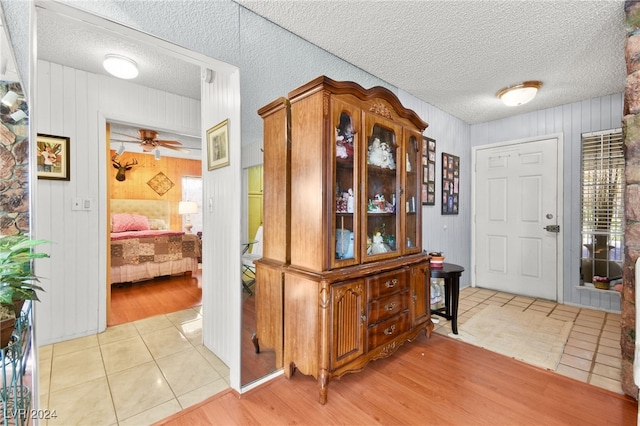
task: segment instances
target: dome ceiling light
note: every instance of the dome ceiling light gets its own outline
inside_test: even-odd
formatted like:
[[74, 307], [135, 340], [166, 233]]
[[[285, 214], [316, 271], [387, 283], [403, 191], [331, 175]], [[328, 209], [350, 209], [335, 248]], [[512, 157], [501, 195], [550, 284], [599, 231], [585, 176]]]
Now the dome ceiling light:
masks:
[[132, 60], [124, 56], [112, 54], [107, 54], [103, 62], [103, 66], [105, 70], [114, 76], [123, 79], [132, 79], [138, 76], [138, 71], [137, 64]]
[[536, 95], [543, 83], [539, 81], [526, 81], [515, 85], [504, 88], [497, 92], [496, 96], [501, 99], [506, 106], [519, 106], [530, 102]]

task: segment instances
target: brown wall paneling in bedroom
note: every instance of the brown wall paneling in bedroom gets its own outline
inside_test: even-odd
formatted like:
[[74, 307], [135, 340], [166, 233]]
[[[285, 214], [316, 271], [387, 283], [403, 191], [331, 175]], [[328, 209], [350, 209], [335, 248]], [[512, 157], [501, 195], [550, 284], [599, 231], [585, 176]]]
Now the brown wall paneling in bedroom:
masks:
[[[133, 163], [134, 159], [137, 160], [137, 164], [127, 171], [125, 181], [117, 181], [115, 178], [118, 171], [114, 166], [110, 168], [111, 189], [110, 198], [125, 199], [137, 199], [166, 200], [170, 201], [171, 215], [170, 228], [176, 230], [182, 229], [182, 218], [178, 213], [178, 204], [182, 199], [182, 176], [201, 176], [201, 161], [163, 156], [157, 161], [153, 155], [131, 152], [125, 152], [117, 158], [120, 164]], [[149, 181], [156, 177], [160, 172], [173, 183], [172, 187], [169, 182], [163, 189], [170, 187], [164, 194], [160, 195], [149, 185]], [[111, 149], [110, 156], [114, 155], [115, 151]]]

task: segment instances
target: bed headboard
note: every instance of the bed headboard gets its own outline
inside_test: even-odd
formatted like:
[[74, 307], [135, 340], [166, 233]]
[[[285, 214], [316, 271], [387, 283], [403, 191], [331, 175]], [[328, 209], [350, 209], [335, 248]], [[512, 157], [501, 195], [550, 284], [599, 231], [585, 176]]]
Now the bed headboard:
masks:
[[111, 213], [130, 213], [143, 215], [150, 219], [162, 219], [169, 226], [171, 222], [170, 208], [169, 201], [165, 200], [124, 199], [111, 199], [110, 203]]

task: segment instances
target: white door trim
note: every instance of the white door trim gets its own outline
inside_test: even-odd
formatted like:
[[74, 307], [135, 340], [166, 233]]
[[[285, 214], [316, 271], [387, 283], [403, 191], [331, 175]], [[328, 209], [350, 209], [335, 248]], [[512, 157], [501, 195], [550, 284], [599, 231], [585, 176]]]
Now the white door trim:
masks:
[[557, 237], [557, 250], [558, 260], [556, 269], [557, 291], [557, 303], [563, 303], [563, 293], [564, 285], [563, 280], [564, 258], [564, 234], [569, 230], [564, 221], [564, 214], [563, 210], [564, 204], [564, 182], [563, 175], [564, 171], [563, 154], [563, 133], [553, 134], [483, 145], [472, 147], [471, 211], [471, 261], [472, 269], [470, 272], [471, 286], [476, 288], [476, 254], [475, 252], [476, 240], [476, 155], [478, 150], [489, 149], [545, 140], [552, 139], [557, 140], [557, 207], [557, 213], [558, 223], [561, 224], [560, 232]]

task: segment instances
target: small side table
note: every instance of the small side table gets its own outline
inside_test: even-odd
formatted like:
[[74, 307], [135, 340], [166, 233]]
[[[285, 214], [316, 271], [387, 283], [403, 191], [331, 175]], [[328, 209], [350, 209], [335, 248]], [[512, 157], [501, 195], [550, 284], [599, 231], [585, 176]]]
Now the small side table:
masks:
[[457, 325], [458, 306], [459, 296], [459, 279], [464, 269], [462, 266], [448, 263], [443, 263], [442, 267], [436, 268], [430, 268], [431, 274], [431, 278], [443, 278], [445, 287], [445, 307], [443, 308], [432, 311], [433, 314], [443, 317], [451, 321], [452, 331], [454, 334], [458, 334]]

